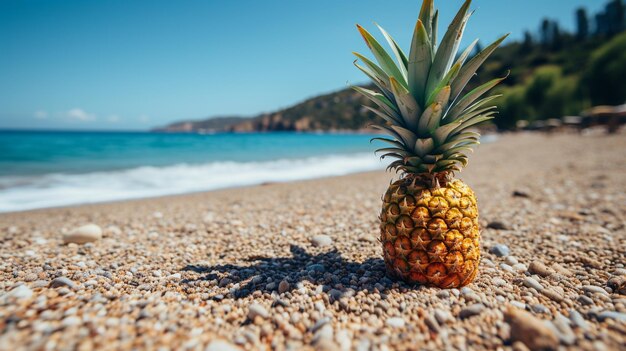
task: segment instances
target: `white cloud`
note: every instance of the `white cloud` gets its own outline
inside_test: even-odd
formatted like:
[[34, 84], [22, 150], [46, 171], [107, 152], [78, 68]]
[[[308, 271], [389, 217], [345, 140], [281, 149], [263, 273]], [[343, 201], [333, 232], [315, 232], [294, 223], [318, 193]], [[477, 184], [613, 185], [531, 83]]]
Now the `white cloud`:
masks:
[[47, 119], [48, 117], [48, 112], [44, 110], [37, 110], [36, 112], [35, 110], [34, 117], [37, 119]]
[[150, 121], [150, 117], [144, 114], [143, 114], [139, 116], [139, 121], [142, 123], [146, 123]]
[[80, 108], [73, 108], [66, 112], [66, 117], [67, 117], [74, 120], [83, 122], [92, 121], [96, 120], [96, 115], [92, 113], [89, 113]]
[[109, 115], [107, 118], [107, 121], [111, 123], [116, 123], [120, 121], [120, 117], [118, 115], [114, 114], [113, 115]]

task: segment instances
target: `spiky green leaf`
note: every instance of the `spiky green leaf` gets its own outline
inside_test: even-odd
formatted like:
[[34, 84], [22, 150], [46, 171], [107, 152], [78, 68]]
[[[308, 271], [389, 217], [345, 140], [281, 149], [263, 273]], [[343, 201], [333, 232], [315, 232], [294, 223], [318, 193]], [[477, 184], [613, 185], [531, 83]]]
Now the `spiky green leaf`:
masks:
[[436, 10], [432, 19], [432, 23], [431, 25], [432, 29], [430, 37], [431, 39], [431, 43], [432, 47], [431, 48], [433, 52], [436, 52], [437, 47], [438, 33], [438, 24], [439, 12], [440, 11]]
[[378, 130], [387, 135], [392, 137], [402, 144], [402, 145], [406, 145], [402, 139], [402, 137], [394, 130], [390, 127], [381, 125], [371, 125], [372, 128]]
[[[426, 107], [434, 102], [435, 102], [437, 96], [439, 96], [441, 92], [444, 87], [449, 86], [449, 84], [454, 78], [459, 71], [460, 67], [462, 66], [458, 63], [451, 68], [443, 79], [439, 83], [437, 87], [427, 87], [427, 91], [431, 91], [431, 92], [426, 101]], [[445, 109], [448, 105], [448, 99], [446, 101], [441, 102]], [[446, 92], [448, 98], [449, 98], [451, 92]]]
[[458, 63], [462, 66], [465, 62], [466, 60], [474, 49], [479, 40], [477, 39], [475, 39], [464, 51], [459, 57], [456, 62], [457, 63]]
[[424, 137], [430, 135], [432, 130], [428, 127], [431, 126], [438, 125], [440, 120], [443, 113], [442, 105], [439, 103], [433, 103], [426, 109], [420, 118], [419, 125], [420, 137]]
[[432, 63], [432, 48], [425, 28], [421, 20], [418, 20], [413, 35], [410, 52], [408, 70], [408, 75], [409, 89], [411, 93], [420, 106], [424, 109], [425, 91], [426, 85], [429, 73]]
[[462, 37], [465, 25], [469, 17], [468, 12], [471, 0], [466, 0], [453, 20], [443, 38], [441, 43], [437, 49], [429, 75], [426, 87], [435, 87], [442, 79], [452, 64]]
[[404, 76], [405, 80], [407, 79], [407, 73], [408, 59], [406, 55], [394, 39], [389, 35], [387, 31], [377, 24], [376, 24], [379, 29], [387, 41], [393, 52], [396, 57], [397, 62], [401, 72]]
[[400, 112], [396, 110], [396, 106], [386, 97], [382, 94], [373, 91], [368, 89], [356, 86], [352, 86], [352, 90], [353, 89], [360, 93], [373, 102], [379, 107], [386, 113], [393, 116], [399, 115]]
[[391, 101], [393, 99], [393, 95], [391, 91], [387, 88], [385, 83], [383, 82], [369, 69], [360, 65], [359, 65], [356, 61], [352, 63], [361, 71], [372, 80], [372, 81], [385, 96], [386, 97]]
[[434, 0], [423, 0], [418, 18], [424, 25], [427, 36], [430, 37], [432, 30], [432, 25], [434, 6]]
[[372, 107], [364, 105], [363, 107], [372, 112], [386, 121], [392, 124], [397, 124], [403, 126], [404, 126], [404, 121], [400, 119], [401, 117], [396, 115], [394, 116], [388, 114], [382, 111], [376, 109]]
[[451, 95], [453, 99], [456, 99], [466, 86], [478, 69], [484, 62], [493, 52], [506, 38], [510, 34], [506, 34], [498, 39], [483, 50], [471, 59], [468, 63], [463, 66], [454, 82], [453, 81]]
[[406, 148], [404, 144], [399, 141], [385, 138], [379, 137], [375, 137], [371, 139], [370, 138], [370, 143], [373, 141], [381, 141], [390, 144], [399, 148], [402, 148], [406, 150]]
[[407, 148], [410, 148], [410, 146], [415, 144], [417, 137], [413, 132], [405, 128], [399, 126], [395, 126], [393, 125], [389, 127], [392, 128], [399, 136], [400, 134], [400, 140], [405, 144]]
[[399, 69], [390, 56], [378, 42], [369, 32], [359, 25], [357, 27], [363, 38], [383, 70], [386, 72], [389, 77], [394, 77], [404, 85], [407, 86], [407, 84], [404, 76]]
[[455, 120], [457, 115], [458, 116], [469, 106], [475, 101], [488, 91], [490, 90], [506, 78], [507, 77], [500, 78], [494, 79], [476, 88], [470, 92], [453, 105], [450, 110], [446, 114], [446, 118], [450, 115], [451, 120]]
[[434, 140], [431, 138], [424, 138], [422, 139], [417, 139], [415, 143], [414, 150], [417, 155], [421, 157], [423, 157], [429, 154], [434, 148], [435, 144], [434, 145]]
[[366, 57], [357, 52], [353, 52], [354, 55], [360, 60], [375, 74], [376, 78], [385, 83], [385, 87], [390, 90], [389, 78], [386, 72], [375, 63]]
[[412, 153], [403, 149], [399, 148], [394, 148], [391, 147], [387, 148], [381, 148], [376, 150], [375, 152], [378, 153], [382, 152], [387, 153], [393, 153], [401, 155], [404, 157], [407, 157], [412, 155]]
[[417, 129], [418, 121], [419, 117], [421, 114], [421, 110], [419, 106], [413, 97], [407, 89], [399, 83], [398, 83], [394, 77], [391, 77], [390, 80], [392, 91], [395, 97], [396, 102], [399, 108], [404, 121], [408, 129], [415, 130]]
[[494, 118], [493, 114], [486, 114], [484, 115], [479, 115], [469, 119], [465, 121], [452, 130], [450, 134], [455, 134], [463, 131], [478, 124]]

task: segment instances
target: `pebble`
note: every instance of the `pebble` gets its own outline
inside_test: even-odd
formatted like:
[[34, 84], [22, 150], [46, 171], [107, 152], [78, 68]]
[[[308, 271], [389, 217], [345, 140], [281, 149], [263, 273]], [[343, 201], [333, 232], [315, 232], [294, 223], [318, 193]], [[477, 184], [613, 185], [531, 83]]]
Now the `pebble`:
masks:
[[568, 318], [565, 317], [561, 314], [559, 312], [552, 322], [552, 324], [555, 328], [559, 339], [562, 344], [569, 345], [573, 345], [576, 340], [576, 336], [570, 326], [570, 322]]
[[482, 300], [480, 298], [471, 288], [467, 287], [463, 287], [460, 291], [462, 296], [467, 300], [470, 301], [478, 301]]
[[325, 317], [320, 319], [310, 328], [310, 330], [313, 334], [314, 333], [322, 327], [332, 321], [330, 317]]
[[[332, 325], [326, 324], [314, 333], [314, 337], [313, 335], [312, 343], [323, 350], [332, 350], [332, 344], [326, 342], [331, 342], [334, 336], [334, 331]], [[321, 345], [318, 345], [322, 342], [325, 342]]]
[[608, 295], [607, 291], [605, 290], [601, 287], [593, 285], [586, 285], [582, 287], [583, 291], [591, 293], [598, 293], [606, 295]]
[[497, 286], [506, 286], [508, 283], [503, 279], [499, 277], [494, 277], [491, 282]]
[[585, 320], [581, 313], [580, 313], [576, 310], [570, 309], [569, 312], [569, 316], [570, 320], [574, 326], [580, 328], [584, 330], [588, 330], [589, 327], [587, 322]]
[[622, 295], [626, 295], [626, 276], [613, 276], [607, 280], [607, 286], [613, 290], [614, 291]]
[[66, 244], [72, 243], [79, 244], [83, 244], [96, 241], [102, 238], [102, 229], [98, 225], [94, 224], [88, 224], [77, 228], [63, 235], [63, 242]]
[[556, 302], [560, 302], [564, 300], [564, 296], [555, 290], [551, 288], [546, 288], [541, 291], [542, 294], [546, 296], [552, 300]]
[[440, 328], [441, 328], [438, 322], [434, 316], [433, 315], [429, 315], [425, 317], [424, 321], [427, 326], [434, 332], [439, 332]]
[[386, 320], [386, 325], [390, 327], [397, 328], [401, 328], [405, 326], [405, 321], [403, 318], [397, 317], [391, 317]]
[[453, 322], [455, 320], [454, 319], [451, 313], [447, 310], [435, 309], [434, 311], [434, 315], [437, 321], [441, 324], [445, 324], [449, 322]]
[[573, 274], [571, 271], [566, 268], [561, 266], [561, 265], [555, 263], [551, 265], [551, 268], [555, 270], [556, 272], [565, 276], [572, 276]]
[[204, 351], [241, 351], [242, 349], [235, 345], [234, 345], [227, 341], [223, 340], [212, 340], [207, 346]]
[[550, 275], [551, 273], [549, 269], [542, 263], [538, 261], [532, 261], [528, 267], [528, 271], [530, 274], [534, 274], [538, 275], [542, 277], [546, 277]]
[[282, 280], [279, 284], [278, 288], [278, 292], [282, 294], [288, 291], [290, 287], [290, 285], [286, 280]]
[[68, 278], [64, 277], [57, 277], [51, 281], [49, 287], [52, 288], [63, 287], [67, 287], [72, 289], [76, 289], [78, 287], [77, 286], [73, 281]]
[[331, 302], [339, 300], [343, 295], [343, 292], [339, 290], [335, 289], [331, 289], [328, 293], [329, 298], [330, 296]]
[[505, 322], [510, 325], [510, 338], [513, 342], [517, 341], [521, 342], [526, 346], [532, 350], [551, 349], [556, 349], [559, 345], [559, 339], [552, 328], [548, 327], [543, 321], [535, 317], [531, 314], [522, 310], [510, 306], [504, 314]]
[[518, 272], [523, 272], [527, 270], [527, 269], [526, 265], [522, 263], [519, 263], [512, 266], [512, 269]]
[[517, 197], [530, 198], [530, 196], [527, 192], [520, 190], [514, 190], [512, 194], [513, 197]]
[[514, 273], [514, 272], [513, 268], [509, 265], [505, 263], [502, 263], [498, 266], [504, 270], [508, 272]]
[[499, 257], [504, 257], [509, 255], [510, 251], [507, 245], [501, 244], [496, 244], [490, 248], [489, 252]]
[[514, 256], [510, 255], [506, 257], [505, 260], [506, 263], [513, 266], [519, 263], [518, 259]]
[[536, 313], [540, 313], [549, 314], [550, 312], [550, 311], [545, 305], [539, 304], [534, 304], [530, 305], [531, 312], [532, 311]]
[[526, 304], [522, 302], [514, 300], [510, 302], [510, 304], [520, 309], [524, 310], [526, 308]]
[[488, 223], [487, 228], [499, 230], [507, 230], [508, 228], [508, 227], [504, 222], [500, 221], [492, 221]]
[[221, 279], [220, 279], [218, 283], [218, 286], [221, 287], [225, 287], [231, 283], [232, 282], [230, 278], [225, 277]]
[[327, 235], [321, 234], [319, 235], [315, 235], [315, 236], [311, 238], [311, 243], [316, 247], [320, 247], [329, 246], [333, 244], [333, 241], [331, 237]]
[[257, 317], [257, 316], [262, 318], [265, 319], [269, 317], [269, 315], [267, 311], [262, 305], [255, 303], [254, 303], [249, 306], [248, 311], [248, 316], [247, 314], [248, 319], [253, 320]]
[[347, 351], [352, 349], [352, 340], [347, 330], [340, 330], [335, 333], [335, 338], [338, 344], [340, 350], [345, 350]]
[[4, 303], [9, 300], [15, 299], [16, 300], [27, 299], [33, 296], [33, 292], [28, 286], [24, 285], [19, 285], [13, 289], [4, 294], [5, 295], [0, 296], [0, 302]]
[[322, 273], [326, 271], [326, 269], [324, 265], [322, 264], [314, 264], [307, 266], [307, 271], [312, 272], [320, 272]]
[[76, 316], [70, 316], [65, 318], [64, 318], [61, 323], [62, 326], [65, 327], [70, 327], [77, 326], [82, 324], [82, 319]]
[[585, 295], [580, 295], [577, 300], [582, 304], [585, 305], [593, 305], [594, 303], [594, 301], [592, 299]]
[[600, 269], [604, 266], [603, 265], [600, 261], [590, 258], [586, 256], [581, 256], [580, 259], [582, 263], [589, 267], [591, 267], [596, 269]]
[[523, 284], [527, 287], [532, 288], [538, 291], [542, 291], [544, 288], [542, 285], [533, 278], [531, 277], [525, 277], [523, 281]]
[[49, 281], [45, 280], [38, 280], [34, 282], [33, 281], [32, 286], [31, 284], [32, 288], [39, 288], [48, 287], [49, 285]]
[[626, 313], [619, 312], [613, 311], [604, 311], [600, 313], [599, 313], [597, 317], [599, 321], [604, 321], [607, 319], [611, 319], [623, 322], [626, 322]]
[[462, 319], [464, 319], [480, 314], [485, 308], [484, 304], [479, 303], [468, 306], [460, 311], [459, 316]]
[[446, 299], [450, 297], [450, 292], [447, 290], [441, 290], [437, 292], [437, 297], [441, 298], [442, 299]]
[[464, 296], [471, 294], [475, 293], [474, 292], [471, 288], [467, 287], [462, 287], [460, 290], [461, 295]]

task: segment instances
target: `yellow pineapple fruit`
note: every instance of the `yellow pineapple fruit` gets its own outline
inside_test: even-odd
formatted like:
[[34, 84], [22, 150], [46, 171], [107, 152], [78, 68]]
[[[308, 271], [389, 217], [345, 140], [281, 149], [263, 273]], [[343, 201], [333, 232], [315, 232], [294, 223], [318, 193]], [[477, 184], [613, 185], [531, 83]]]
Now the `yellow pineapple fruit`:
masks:
[[470, 187], [453, 175], [467, 165], [467, 154], [479, 141], [480, 134], [468, 129], [493, 117], [495, 106], [487, 106], [496, 96], [480, 98], [505, 78], [495, 79], [464, 94], [465, 87], [485, 60], [508, 35], [503, 36], [466, 62], [478, 40], [476, 40], [457, 57], [457, 52], [469, 14], [470, 0], [465, 1], [450, 25], [440, 44], [436, 46], [438, 11], [434, 10], [433, 0], [424, 0], [414, 32], [408, 58], [389, 34], [379, 27], [396, 58], [395, 62], [371, 34], [357, 24], [359, 31], [379, 64], [360, 54], [354, 53], [364, 66], [355, 61], [355, 65], [369, 77], [378, 88], [378, 92], [360, 87], [353, 87], [374, 102], [375, 107], [365, 107], [385, 120], [385, 124], [373, 126], [390, 137], [373, 138], [391, 145], [376, 151], [395, 159], [388, 167], [402, 173], [400, 179], [391, 184], [383, 198], [380, 227], [384, 258], [389, 274], [410, 282], [447, 288], [463, 286], [471, 282], [477, 273], [480, 256], [478, 213], [476, 198]]

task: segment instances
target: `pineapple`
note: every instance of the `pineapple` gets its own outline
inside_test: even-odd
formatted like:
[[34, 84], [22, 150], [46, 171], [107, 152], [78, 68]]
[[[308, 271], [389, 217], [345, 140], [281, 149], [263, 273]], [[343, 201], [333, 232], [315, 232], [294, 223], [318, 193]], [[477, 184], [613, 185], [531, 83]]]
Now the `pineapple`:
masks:
[[356, 52], [355, 66], [373, 80], [378, 92], [356, 86], [352, 87], [372, 101], [376, 107], [364, 106], [384, 120], [385, 124], [372, 126], [389, 137], [373, 138], [389, 145], [376, 151], [394, 160], [388, 167], [401, 173], [400, 179], [392, 183], [383, 197], [380, 228], [384, 259], [389, 275], [409, 282], [445, 288], [459, 287], [470, 283], [477, 274], [480, 257], [480, 233], [476, 197], [470, 187], [453, 176], [468, 163], [467, 153], [479, 142], [479, 134], [469, 128], [494, 117], [496, 107], [488, 105], [497, 96], [481, 97], [506, 77], [492, 80], [468, 92], [464, 92], [466, 85], [486, 59], [509, 34], [503, 36], [468, 60], [477, 42], [472, 42], [461, 54], [456, 56], [465, 26], [471, 14], [469, 10], [471, 0], [465, 0], [438, 46], [437, 41], [438, 11], [434, 10], [433, 0], [424, 0], [414, 32], [408, 58], [394, 39], [383, 28], [378, 27], [391, 48], [391, 56], [372, 35], [361, 26], [356, 26], [379, 64]]

